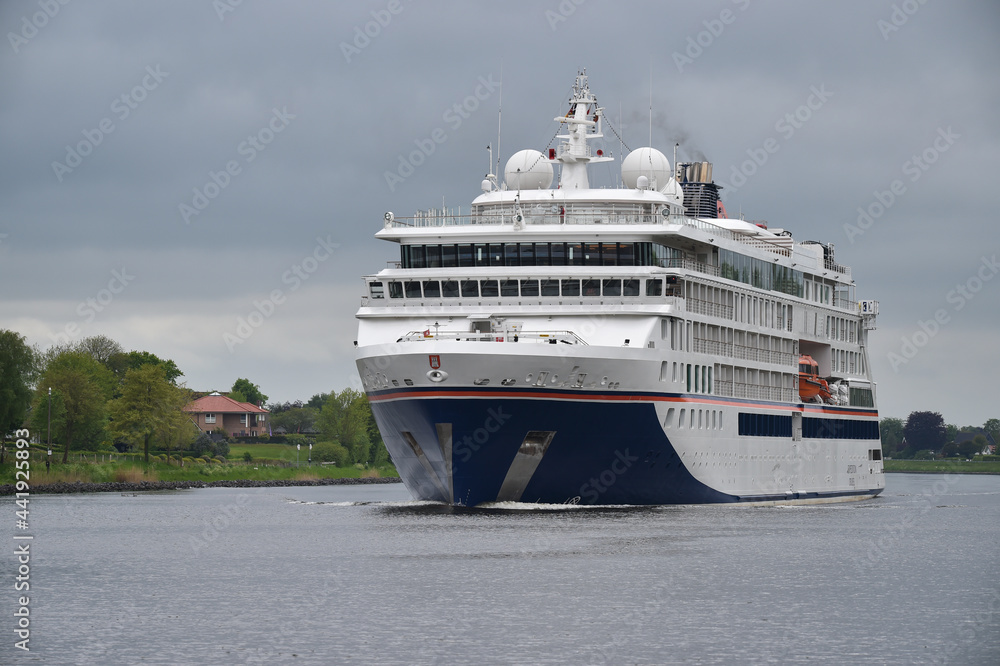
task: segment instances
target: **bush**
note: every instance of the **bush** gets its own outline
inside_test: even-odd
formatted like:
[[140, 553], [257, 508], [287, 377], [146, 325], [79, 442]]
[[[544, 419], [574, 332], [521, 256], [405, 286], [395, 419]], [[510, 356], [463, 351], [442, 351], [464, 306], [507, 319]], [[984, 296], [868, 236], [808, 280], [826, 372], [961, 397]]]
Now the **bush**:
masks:
[[243, 455], [243, 460], [246, 462], [252, 462], [253, 458], [252, 454], [248, 451], [245, 451]]
[[349, 454], [346, 448], [335, 442], [320, 442], [313, 447], [312, 454], [312, 460], [319, 462], [331, 462], [338, 466], [345, 466], [349, 461]]

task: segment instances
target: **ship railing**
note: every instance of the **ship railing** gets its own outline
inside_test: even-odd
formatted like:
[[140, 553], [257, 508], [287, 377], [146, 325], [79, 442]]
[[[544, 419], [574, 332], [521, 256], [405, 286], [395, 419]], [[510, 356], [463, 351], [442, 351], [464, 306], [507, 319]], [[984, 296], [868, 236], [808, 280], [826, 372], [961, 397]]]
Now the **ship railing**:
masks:
[[734, 311], [733, 306], [726, 305], [689, 297], [686, 304], [686, 310], [690, 312], [727, 319], [733, 319]]
[[572, 331], [526, 331], [466, 332], [435, 332], [432, 330], [410, 331], [396, 342], [442, 341], [446, 340], [469, 342], [493, 342], [510, 343], [527, 342], [555, 344], [588, 345], [585, 341]]
[[795, 354], [773, 350], [766, 350], [727, 342], [697, 338], [693, 342], [693, 351], [697, 352], [729, 357], [744, 360], [788, 366], [796, 366], [799, 357]]
[[773, 401], [792, 402], [799, 402], [799, 397], [795, 389], [772, 386], [765, 386], [736, 382], [729, 380], [715, 380], [714, 385], [714, 393], [721, 396]]
[[850, 267], [844, 266], [837, 263], [829, 259], [824, 259], [824, 267], [828, 270], [836, 271], [842, 274], [849, 275], [851, 271]]

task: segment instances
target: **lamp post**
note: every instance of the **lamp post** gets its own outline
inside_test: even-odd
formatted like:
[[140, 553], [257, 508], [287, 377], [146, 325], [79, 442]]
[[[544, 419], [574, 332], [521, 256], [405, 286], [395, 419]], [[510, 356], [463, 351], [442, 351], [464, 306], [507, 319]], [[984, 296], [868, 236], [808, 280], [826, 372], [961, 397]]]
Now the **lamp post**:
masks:
[[309, 445], [309, 450], [308, 463], [310, 467], [311, 465], [311, 452], [313, 445], [313, 444], [310, 440]]
[[46, 467], [48, 472], [50, 467], [51, 455], [52, 454], [51, 449], [51, 387], [48, 387], [48, 413], [47, 436], [47, 454]]
[[296, 461], [296, 465], [298, 468], [299, 464], [299, 452], [301, 448], [301, 444], [296, 444], [297, 452]]

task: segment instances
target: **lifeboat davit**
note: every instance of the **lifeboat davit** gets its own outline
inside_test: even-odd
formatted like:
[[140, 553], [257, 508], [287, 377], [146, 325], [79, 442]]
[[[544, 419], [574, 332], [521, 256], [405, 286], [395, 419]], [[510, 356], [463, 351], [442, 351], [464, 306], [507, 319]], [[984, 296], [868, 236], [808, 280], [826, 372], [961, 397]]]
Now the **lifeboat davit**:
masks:
[[812, 401], [818, 396], [822, 402], [829, 402], [831, 399], [831, 394], [827, 382], [818, 375], [818, 364], [810, 355], [801, 355], [799, 361], [799, 390], [800, 398], [804, 401]]

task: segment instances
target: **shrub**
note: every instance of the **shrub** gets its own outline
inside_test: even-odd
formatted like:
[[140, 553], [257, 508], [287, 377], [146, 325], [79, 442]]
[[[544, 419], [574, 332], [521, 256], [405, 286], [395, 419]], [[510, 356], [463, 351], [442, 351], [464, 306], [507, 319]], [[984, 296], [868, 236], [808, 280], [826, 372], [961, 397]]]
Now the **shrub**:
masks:
[[349, 454], [346, 448], [335, 442], [320, 442], [313, 447], [312, 454], [313, 460], [319, 462], [332, 462], [339, 466], [345, 466], [349, 460]]
[[252, 453], [251, 455], [250, 451], [245, 451], [243, 455], [243, 460], [246, 462], [252, 462], [253, 458]]

